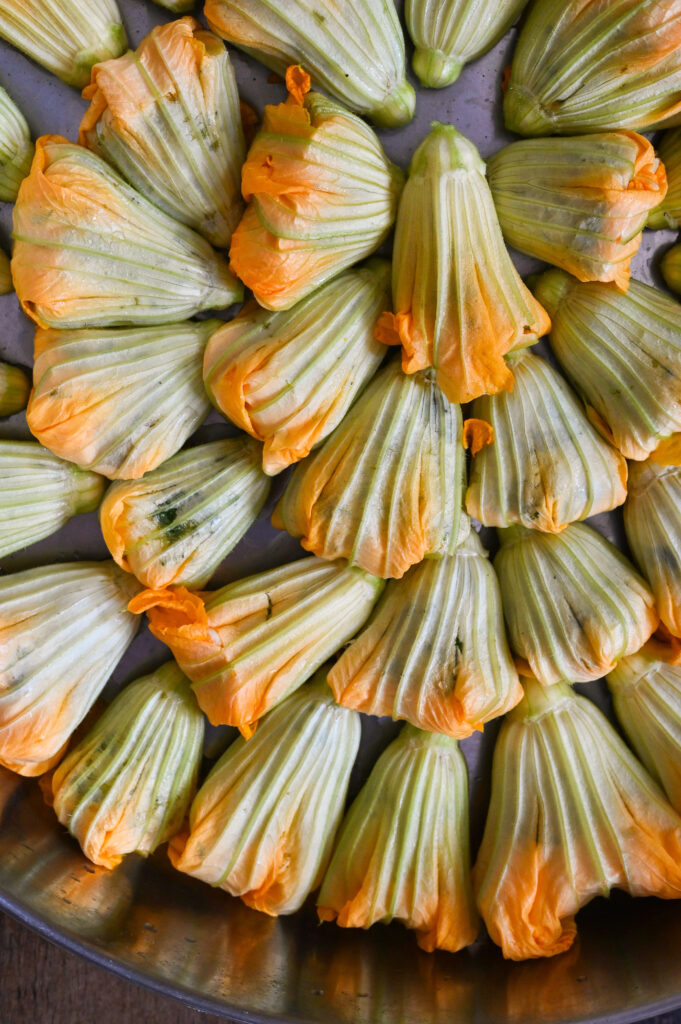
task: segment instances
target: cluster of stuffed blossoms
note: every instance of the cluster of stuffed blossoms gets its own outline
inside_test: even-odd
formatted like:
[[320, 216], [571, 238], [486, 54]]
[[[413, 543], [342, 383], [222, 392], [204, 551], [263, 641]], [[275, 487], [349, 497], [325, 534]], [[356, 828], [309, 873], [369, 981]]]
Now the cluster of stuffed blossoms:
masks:
[[[88, 28], [75, 16], [60, 53], [53, 53], [54, 28], [73, 0], [27, 2], [0, 0], [0, 32], [82, 91], [88, 102], [77, 145], [50, 134], [32, 143], [24, 118], [0, 89], [0, 199], [15, 200], [12, 267], [0, 252], [0, 293], [12, 288], [36, 328], [32, 393], [22, 370], [0, 363], [0, 416], [26, 409], [35, 442], [0, 441], [0, 558], [48, 536], [77, 514], [95, 511], [113, 561], [68, 563], [13, 573], [0, 579], [0, 766], [38, 776], [58, 818], [94, 863], [112, 869], [130, 852], [147, 856], [167, 841], [172, 865], [272, 916], [296, 912], [316, 888], [318, 918], [348, 928], [400, 920], [424, 950], [459, 950], [475, 942], [481, 921], [509, 959], [556, 955], [572, 945], [579, 907], [618, 886], [634, 894], [681, 898], [681, 468], [681, 307], [666, 294], [629, 278], [644, 228], [681, 224], [681, 143], [670, 131], [659, 152], [636, 130], [681, 120], [681, 0], [533, 0], [521, 30], [506, 88], [506, 123], [523, 134], [571, 136], [520, 140], [485, 161], [454, 125], [435, 122], [413, 155], [406, 180], [361, 114], [383, 128], [405, 124], [415, 108], [394, 4], [380, 0], [206, 0], [207, 31], [191, 16], [158, 27], [128, 52], [114, 0], [96, 0]], [[501, 38], [528, 0], [406, 0], [416, 73], [425, 86], [443, 87]], [[210, 579], [266, 507], [273, 476], [292, 466], [271, 519], [311, 554], [221, 586]], [[491, 803], [476, 866], [470, 869], [467, 767], [458, 743], [505, 714], [494, 754]], [[269, 106], [251, 141], [224, 38], [286, 77], [287, 101]], [[97, 720], [98, 698], [144, 613], [175, 659], [125, 687]], [[361, 733], [360, 712], [404, 722], [343, 815]], [[643, 768], [595, 706], [571, 687], [606, 675], [616, 714]], [[621, 506], [634, 565], [583, 520]], [[205, 719], [241, 732], [200, 782]], [[185, 445], [212, 404], [246, 434]], [[507, 244], [554, 265], [528, 286], [515, 269]], [[254, 297], [232, 320], [194, 317], [241, 301], [246, 286]], [[491, 560], [471, 520], [499, 530], [499, 551]], [[662, 273], [681, 291], [680, 246], [666, 254]], [[547, 333], [562, 374], [530, 348]], [[392, 264], [375, 253], [396, 226]], [[180, 13], [186, 0], [156, 0]]]

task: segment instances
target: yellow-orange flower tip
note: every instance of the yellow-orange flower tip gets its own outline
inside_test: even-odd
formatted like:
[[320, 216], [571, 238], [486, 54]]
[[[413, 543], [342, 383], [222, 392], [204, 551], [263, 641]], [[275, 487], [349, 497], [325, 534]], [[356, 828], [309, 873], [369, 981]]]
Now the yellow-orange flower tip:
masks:
[[285, 81], [287, 90], [289, 94], [288, 102], [303, 106], [305, 98], [311, 87], [311, 82], [309, 74], [299, 65], [292, 65], [287, 68]]
[[174, 588], [147, 589], [138, 594], [129, 602], [128, 610], [136, 614], [147, 612], [152, 630], [160, 625], [159, 621], [162, 617], [163, 628], [179, 629], [185, 627], [198, 637], [208, 638], [209, 626], [204, 602], [199, 594], [193, 593], [183, 586]]
[[476, 456], [480, 451], [494, 443], [495, 437], [494, 429], [492, 425], [484, 420], [473, 418], [464, 420], [463, 427], [462, 442], [465, 449], [470, 449], [472, 456]]

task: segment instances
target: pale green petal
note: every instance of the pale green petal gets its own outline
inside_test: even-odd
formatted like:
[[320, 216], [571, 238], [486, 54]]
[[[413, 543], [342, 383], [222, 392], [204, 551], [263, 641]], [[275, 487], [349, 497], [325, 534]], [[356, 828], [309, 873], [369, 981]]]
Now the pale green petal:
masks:
[[220, 40], [203, 30], [194, 18], [184, 18], [153, 29], [134, 51], [95, 67], [87, 97], [92, 102], [81, 123], [79, 140], [115, 167], [138, 191], [171, 216], [201, 233], [215, 246], [227, 248], [244, 206], [240, 195], [241, 167], [246, 155], [236, 82], [228, 53]]
[[527, 3], [526, 0], [456, 0], [406, 0], [405, 15], [409, 32], [416, 48], [412, 60], [414, 70], [424, 87], [439, 88], [449, 85], [457, 79], [464, 65], [485, 53], [497, 43], [516, 20]]
[[511, 648], [527, 662], [533, 675], [546, 686], [565, 680], [584, 682], [597, 679], [611, 670], [619, 659], [638, 650], [657, 627], [658, 621], [651, 590], [623, 555], [597, 532], [584, 524], [574, 523], [558, 534], [548, 534], [518, 526], [498, 531], [502, 546], [494, 561], [501, 588], [503, 606]]
[[[13, 202], [16, 198], [21, 181], [28, 174], [34, 153], [34, 147], [30, 137], [30, 132], [24, 116], [4, 89], [0, 86], [0, 201]], [[0, 294], [3, 288], [0, 282]], [[0, 10], [2, 6], [2, 0], [0, 0]]]
[[681, 814], [681, 667], [672, 665], [658, 659], [644, 648], [641, 652], [621, 660], [607, 679], [617, 717], [636, 753], [651, 775], [663, 788], [671, 804]]
[[321, 920], [335, 920], [343, 927], [368, 927], [377, 922], [387, 923], [397, 919], [416, 932], [419, 946], [431, 953], [436, 947], [454, 952], [474, 942], [479, 929], [469, 874], [468, 784], [466, 764], [455, 740], [406, 726], [399, 735], [383, 752], [345, 818], [317, 900]]
[[624, 292], [628, 285], [631, 260], [638, 250], [650, 210], [658, 206], [667, 188], [664, 169], [647, 139], [632, 132], [612, 132], [568, 138], [532, 139], [514, 143], [498, 152], [487, 164], [488, 178], [502, 230], [507, 243], [520, 251], [564, 269], [583, 281], [615, 281]]
[[681, 304], [659, 290], [632, 279], [627, 294], [622, 294], [615, 286], [596, 282], [580, 283], [561, 270], [549, 270], [538, 279], [533, 289], [552, 317], [551, 346], [563, 370], [587, 404], [587, 411], [594, 424], [628, 459], [643, 460], [665, 439], [681, 430]]
[[256, 520], [268, 495], [270, 482], [260, 468], [260, 446], [249, 438], [242, 437], [211, 442], [180, 452], [137, 481], [115, 483], [108, 490], [100, 511], [102, 532], [113, 558], [122, 568], [134, 573], [144, 586], [155, 588], [180, 584], [197, 588], [205, 586], [215, 570]]
[[211, 406], [202, 383], [202, 361], [206, 342], [221, 321], [209, 320], [167, 326], [125, 329], [37, 330], [35, 344], [34, 387], [27, 412], [28, 425], [35, 436], [48, 450], [81, 466], [114, 479], [137, 479], [177, 452], [206, 416]]
[[0, 763], [25, 776], [44, 773], [60, 759], [68, 739], [94, 703], [138, 628], [139, 618], [127, 610], [128, 602], [139, 589], [137, 581], [109, 561], [60, 563], [5, 576], [0, 579]]
[[681, 129], [674, 129], [664, 133], [660, 142], [657, 146], [657, 153], [666, 170], [668, 187], [666, 196], [662, 202], [648, 217], [647, 226], [654, 229], [681, 229]]
[[17, 294], [26, 314], [43, 327], [76, 328], [175, 323], [204, 310], [224, 308], [241, 299], [244, 291], [229, 270], [226, 259], [211, 248], [207, 241], [185, 225], [178, 223], [132, 188], [97, 155], [56, 136], [42, 136], [36, 143], [36, 155], [29, 175], [22, 184], [14, 211], [12, 271]]
[[369, 116], [382, 127], [396, 127], [409, 121], [414, 114], [415, 92], [405, 78], [405, 51], [403, 34], [392, 0], [290, 0], [275, 4], [269, 0], [206, 0], [205, 13], [210, 27], [221, 36], [261, 61], [283, 77], [289, 65], [301, 64], [311, 76], [313, 88], [320, 89], [355, 111]]
[[383, 578], [401, 577], [409, 567], [427, 557], [451, 553], [468, 533], [469, 521], [462, 509], [465, 466], [460, 407], [447, 400], [429, 373], [404, 375], [395, 360], [377, 374], [342, 422], [320, 448], [296, 467], [273, 517], [274, 524], [301, 539], [302, 546], [328, 559], [341, 558]]
[[505, 957], [516, 960], [559, 954], [571, 946], [576, 934], [575, 913], [595, 896], [606, 896], [615, 887], [637, 896], [681, 897], [681, 820], [596, 706], [587, 699], [576, 695], [566, 683], [546, 688], [525, 679], [526, 697], [503, 722], [494, 753], [491, 800], [484, 835], [473, 875], [478, 905], [493, 940], [501, 946]]
[[86, 5], [79, 0], [0, 0], [0, 36], [15, 46], [68, 84], [81, 89], [88, 83], [92, 66], [98, 62], [117, 57], [126, 50], [127, 38], [115, 0], [88, 0]]
[[375, 258], [363, 266], [340, 275], [285, 312], [273, 313], [251, 305], [212, 336], [204, 362], [204, 383], [213, 402], [224, 415], [264, 443], [262, 455], [264, 472], [275, 474], [309, 454], [337, 426], [383, 360], [386, 349], [373, 337], [376, 320], [389, 303], [390, 263]]
[[395, 719], [404, 719], [418, 727], [462, 739], [514, 706], [522, 694], [506, 640], [497, 578], [477, 535], [473, 530], [453, 555], [424, 561], [410, 569], [402, 580], [390, 580], [363, 631], [351, 642], [329, 673], [329, 682], [339, 703], [370, 715], [390, 715]]
[[137, 680], [121, 691], [92, 728], [56, 769], [52, 782], [54, 808], [59, 820], [79, 842], [86, 856], [97, 864], [114, 868], [127, 853], [135, 852], [147, 856], [181, 829], [195, 790], [202, 751], [204, 719], [195, 702], [188, 681], [172, 661], [150, 674]]
[[30, 389], [30, 382], [26, 373], [19, 368], [0, 361], [0, 417], [12, 415], [24, 409], [28, 400]]
[[97, 508], [103, 495], [105, 482], [103, 478], [56, 457], [39, 445], [32, 442], [0, 440], [0, 557], [27, 546], [57, 531], [74, 515], [92, 511]]
[[545, 361], [526, 349], [509, 359], [514, 375], [514, 390], [480, 398], [472, 404], [471, 416], [491, 424], [494, 431], [494, 442], [478, 452], [473, 460], [466, 500], [468, 513], [485, 525], [504, 527], [515, 523], [546, 532], [559, 532], [569, 523], [610, 510], [622, 504], [626, 497], [627, 464], [621, 454], [601, 437], [585, 416], [582, 405], [562, 377]]
[[681, 636], [681, 466], [662, 466], [649, 459], [645, 463], [631, 463], [629, 494], [624, 509], [624, 521], [627, 539], [635, 560], [652, 589], [661, 621], [674, 636]]
[[318, 886], [331, 854], [334, 837], [341, 820], [349, 778], [360, 740], [360, 716], [335, 704], [321, 673], [319, 681], [299, 690], [265, 717], [249, 741], [240, 738], [231, 745], [210, 773], [191, 806], [189, 838], [171, 843], [170, 852], [174, 867], [243, 898], [248, 905], [273, 915], [292, 913], [299, 909], [308, 894]]
[[522, 135], [572, 134], [621, 128], [647, 130], [660, 126], [679, 123], [681, 116], [681, 26], [676, 5], [653, 0], [609, 0], [605, 4], [581, 0], [541, 0], [532, 4], [515, 48], [508, 85], [503, 99], [506, 128]]

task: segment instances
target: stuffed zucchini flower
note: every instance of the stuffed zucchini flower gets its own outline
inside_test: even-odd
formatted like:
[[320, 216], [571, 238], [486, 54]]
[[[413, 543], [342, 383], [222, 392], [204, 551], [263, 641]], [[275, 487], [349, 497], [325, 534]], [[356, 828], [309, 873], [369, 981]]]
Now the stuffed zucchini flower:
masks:
[[403, 370], [410, 374], [431, 366], [435, 368], [438, 384], [451, 401], [464, 403], [484, 394], [512, 388], [513, 376], [503, 357], [510, 349], [534, 341], [550, 329], [550, 319], [520, 279], [505, 245], [485, 176], [485, 166], [474, 145], [450, 125], [435, 124], [412, 158], [397, 218], [393, 266], [393, 313], [384, 314], [377, 327], [377, 338], [387, 344], [401, 345]]
[[105, 482], [102, 477], [82, 469], [53, 455], [35, 442], [0, 440], [0, 558], [27, 546], [57, 531], [76, 514], [94, 511], [99, 505], [103, 495]]
[[415, 47], [412, 63], [414, 71], [424, 87], [442, 88], [457, 80], [465, 64], [483, 55], [497, 43], [516, 20], [527, 3], [527, 0], [497, 0], [491, 4], [486, 0], [406, 0], [405, 11], [407, 26]]
[[294, 694], [267, 715], [253, 739], [237, 738], [214, 767], [191, 805], [188, 836], [176, 836], [168, 850], [174, 867], [240, 897], [249, 906], [273, 916], [294, 913], [321, 881], [332, 851], [333, 840], [341, 820], [350, 774], [360, 742], [360, 715], [336, 705], [322, 677]]
[[0, 361], [0, 417], [10, 416], [24, 409], [28, 400], [30, 389], [30, 382], [26, 373], [19, 368]]
[[681, 293], [681, 244], [676, 244], [666, 251], [660, 263], [660, 269], [665, 282], [670, 289], [678, 294]]
[[270, 482], [260, 468], [260, 446], [249, 438], [240, 437], [211, 442], [180, 452], [138, 480], [116, 482], [108, 490], [100, 511], [100, 522], [104, 539], [114, 560], [125, 570], [134, 573], [145, 587], [160, 588], [171, 585], [204, 586], [224, 559], [256, 520], [268, 495]]
[[572, 523], [559, 534], [543, 533], [516, 525], [498, 532], [502, 546], [493, 563], [499, 579], [510, 646], [526, 663], [524, 674], [530, 674], [546, 686], [565, 680], [583, 682], [597, 679], [613, 669], [619, 659], [640, 649], [657, 627], [659, 621], [650, 589], [623, 555], [597, 532], [584, 524]]
[[264, 443], [262, 459], [264, 472], [272, 476], [308, 455], [339, 423], [380, 364], [386, 351], [373, 336], [374, 324], [385, 305], [389, 288], [390, 266], [386, 261], [374, 259], [362, 267], [345, 272], [287, 311], [272, 314], [252, 304], [213, 334], [204, 358], [204, 383], [215, 406], [238, 426]]
[[232, 271], [251, 289], [259, 305], [272, 310], [286, 310], [346, 268], [374, 252], [387, 235], [394, 222], [403, 181], [402, 172], [388, 160], [377, 136], [363, 120], [318, 93], [307, 93], [310, 78], [298, 67], [287, 72], [288, 102], [266, 107], [262, 127], [256, 136], [242, 170], [242, 191], [248, 206], [232, 238], [230, 253]]
[[25, 118], [4, 89], [0, 86], [0, 201], [11, 202], [15, 201], [21, 181], [29, 172], [34, 152], [34, 148]]
[[479, 928], [469, 873], [468, 782], [466, 764], [455, 739], [419, 730], [408, 724], [383, 752], [345, 818], [318, 897], [318, 917], [323, 921], [336, 921], [341, 927], [366, 928], [377, 922], [400, 921], [416, 932], [418, 945], [428, 953], [440, 948], [455, 952], [475, 941]]
[[624, 509], [624, 521], [627, 539], [636, 562], [651, 585], [660, 619], [673, 636], [681, 637], [681, 467], [677, 465], [661, 465], [652, 457], [644, 462], [631, 463], [629, 493]]
[[562, 377], [547, 362], [525, 348], [508, 357], [515, 379], [513, 391], [475, 399], [471, 415], [491, 425], [494, 433], [494, 443], [481, 449], [473, 460], [466, 502], [468, 513], [485, 525], [503, 527], [516, 523], [545, 532], [559, 533], [567, 524], [620, 506], [626, 499], [627, 465], [623, 456], [601, 437], [585, 416], [582, 405]]
[[580, 283], [561, 270], [549, 270], [539, 278], [533, 290], [552, 316], [551, 346], [563, 370], [586, 403], [587, 413], [597, 429], [629, 459], [642, 461], [681, 430], [681, 305], [662, 291], [633, 280], [624, 296], [613, 284]]
[[504, 98], [504, 112], [507, 129], [526, 136], [565, 135], [621, 128], [643, 130], [681, 122], [681, 0], [535, 0], [523, 25], [513, 57], [510, 75]]
[[364, 624], [383, 587], [382, 581], [360, 570], [312, 557], [299, 560], [226, 585], [213, 593], [193, 594], [184, 588], [144, 591], [133, 600], [130, 610], [148, 613], [151, 632], [171, 649], [181, 668], [191, 680], [199, 704], [212, 723], [237, 726], [246, 738], [252, 735], [258, 718], [300, 686]]
[[681, 667], [660, 659], [652, 644], [646, 646], [639, 652], [621, 660], [606, 680], [611, 693], [616, 715], [637, 755], [652, 777], [664, 790], [672, 806], [681, 814]]
[[243, 209], [240, 192], [241, 167], [246, 155], [236, 83], [230, 59], [222, 41], [204, 30], [194, 18], [186, 17], [153, 29], [136, 49], [117, 59], [97, 65], [93, 70], [91, 83], [82, 94], [91, 104], [80, 125], [79, 141], [115, 167], [132, 186], [172, 217], [196, 230], [217, 247], [227, 248]]
[[631, 260], [638, 250], [649, 213], [664, 199], [667, 188], [665, 168], [648, 140], [634, 132], [622, 131], [561, 139], [551, 138], [523, 140], [504, 147], [487, 164], [488, 179], [498, 217], [506, 242], [518, 250], [564, 269], [582, 281], [613, 281], [621, 291], [627, 291]]
[[127, 38], [115, 0], [90, 0], [86, 5], [78, 0], [0, 0], [0, 36], [69, 85], [82, 89], [89, 80], [92, 66], [101, 61], [117, 57], [127, 48]]
[[275, 4], [267, 0], [206, 0], [204, 11], [210, 27], [221, 36], [260, 61], [283, 77], [289, 65], [300, 63], [310, 72], [315, 86], [356, 112], [368, 116], [381, 128], [399, 127], [412, 119], [415, 107], [415, 92], [405, 78], [405, 49], [403, 33], [394, 5], [383, 0], [315, 0], [314, 5], [304, 0], [290, 0]]
[[76, 562], [55, 564], [0, 577], [0, 764], [24, 776], [42, 775], [60, 760], [70, 736], [90, 709], [137, 630], [138, 618], [127, 610], [128, 601], [139, 591], [139, 583], [110, 562]]
[[206, 309], [227, 307], [242, 298], [242, 288], [229, 272], [226, 261], [198, 234], [171, 218], [123, 181], [99, 156], [58, 136], [43, 136], [36, 142], [36, 153], [29, 176], [22, 183], [14, 210], [14, 244], [12, 267], [15, 287], [24, 312], [41, 326], [65, 328], [173, 323]]
[[522, 693], [507, 644], [498, 582], [476, 533], [472, 530], [465, 542], [451, 555], [438, 559], [428, 559], [411, 568], [402, 580], [390, 580], [363, 631], [353, 640], [330, 671], [327, 679], [338, 702], [366, 714], [404, 719], [419, 728], [461, 739], [482, 728], [484, 723], [506, 712], [521, 699]]
[[531, 679], [524, 680], [525, 698], [502, 724], [494, 753], [491, 801], [483, 839], [473, 874], [478, 906], [492, 939], [501, 947], [505, 957], [515, 960], [556, 955], [571, 947], [577, 932], [574, 917], [578, 910], [596, 896], [607, 896], [614, 887], [634, 895], [681, 899], [681, 819], [596, 706], [563, 682], [545, 689]]
[[465, 468], [461, 411], [442, 394], [430, 373], [405, 376], [395, 360], [377, 374], [347, 415], [323, 445], [296, 468], [272, 517], [275, 526], [301, 538], [301, 546], [327, 559], [343, 558], [382, 578], [399, 577], [425, 557], [451, 554], [468, 533], [469, 521], [462, 509]]
[[0, 295], [8, 294], [13, 290], [13, 286], [10, 263], [9, 257], [5, 254], [4, 250], [0, 247]]
[[175, 453], [204, 419], [211, 407], [202, 382], [202, 359], [206, 342], [221, 321], [210, 320], [157, 327], [78, 331], [38, 330], [35, 337], [34, 385], [27, 412], [28, 425], [35, 437], [53, 453], [111, 478], [137, 479]]
[[647, 227], [654, 229], [681, 229], [681, 129], [674, 129], [664, 133], [661, 141], [657, 146], [657, 153], [665, 168], [668, 185], [667, 192], [662, 202], [648, 216]]
[[151, 674], [137, 680], [121, 691], [86, 735], [68, 754], [55, 771], [51, 785], [54, 808], [59, 820], [78, 841], [87, 857], [100, 867], [115, 868], [126, 854], [134, 852], [147, 856], [181, 829], [195, 791], [202, 750], [204, 720], [190, 689], [189, 682], [173, 662], [168, 662]]

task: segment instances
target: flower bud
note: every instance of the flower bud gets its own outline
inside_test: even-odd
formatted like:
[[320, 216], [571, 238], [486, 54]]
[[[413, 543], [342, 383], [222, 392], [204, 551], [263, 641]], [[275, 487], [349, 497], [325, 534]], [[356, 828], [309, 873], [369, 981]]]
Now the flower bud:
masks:
[[227, 248], [243, 208], [240, 193], [240, 171], [246, 155], [236, 83], [228, 53], [220, 40], [204, 30], [194, 18], [186, 17], [153, 29], [134, 51], [94, 67], [91, 82], [82, 95], [91, 102], [80, 126], [79, 142], [113, 165], [135, 189], [174, 219], [195, 229], [217, 247]]
[[0, 764], [24, 776], [35, 776], [43, 773], [60, 761], [69, 738], [97, 698], [138, 627], [138, 619], [126, 609], [129, 600], [140, 589], [136, 581], [109, 561], [60, 563], [0, 577]]
[[195, 798], [190, 811], [190, 835], [175, 837], [168, 850], [172, 863], [179, 870], [240, 896], [248, 906], [273, 916], [293, 913], [301, 907], [308, 894], [319, 885], [331, 854], [334, 837], [341, 819], [351, 770], [359, 745], [361, 729], [359, 715], [336, 705], [323, 679], [296, 692], [266, 716], [252, 740], [236, 739], [214, 767]]
[[203, 310], [228, 306], [242, 297], [242, 288], [229, 272], [226, 262], [200, 235], [169, 217], [123, 181], [99, 156], [58, 136], [42, 136], [36, 143], [36, 153], [29, 176], [23, 180], [14, 210], [14, 244], [12, 267], [15, 287], [24, 312], [41, 326], [64, 328], [175, 323]]
[[196, 704], [187, 680], [173, 662], [168, 662], [151, 674], [136, 680], [119, 693], [93, 727], [56, 769], [52, 781], [54, 809], [59, 820], [79, 842], [86, 856], [96, 864], [110, 869], [118, 865], [126, 854], [134, 852], [147, 856], [180, 830], [195, 790], [202, 749], [204, 719]]
[[[15, 202], [21, 181], [28, 174], [34, 154], [34, 147], [30, 137], [29, 128], [23, 115], [4, 89], [0, 86], [0, 201]], [[3, 32], [1, 8], [2, 0], [0, 0], [0, 36]]]
[[24, 409], [27, 402], [30, 390], [30, 382], [28, 376], [19, 368], [0, 361], [0, 417], [10, 416]]

